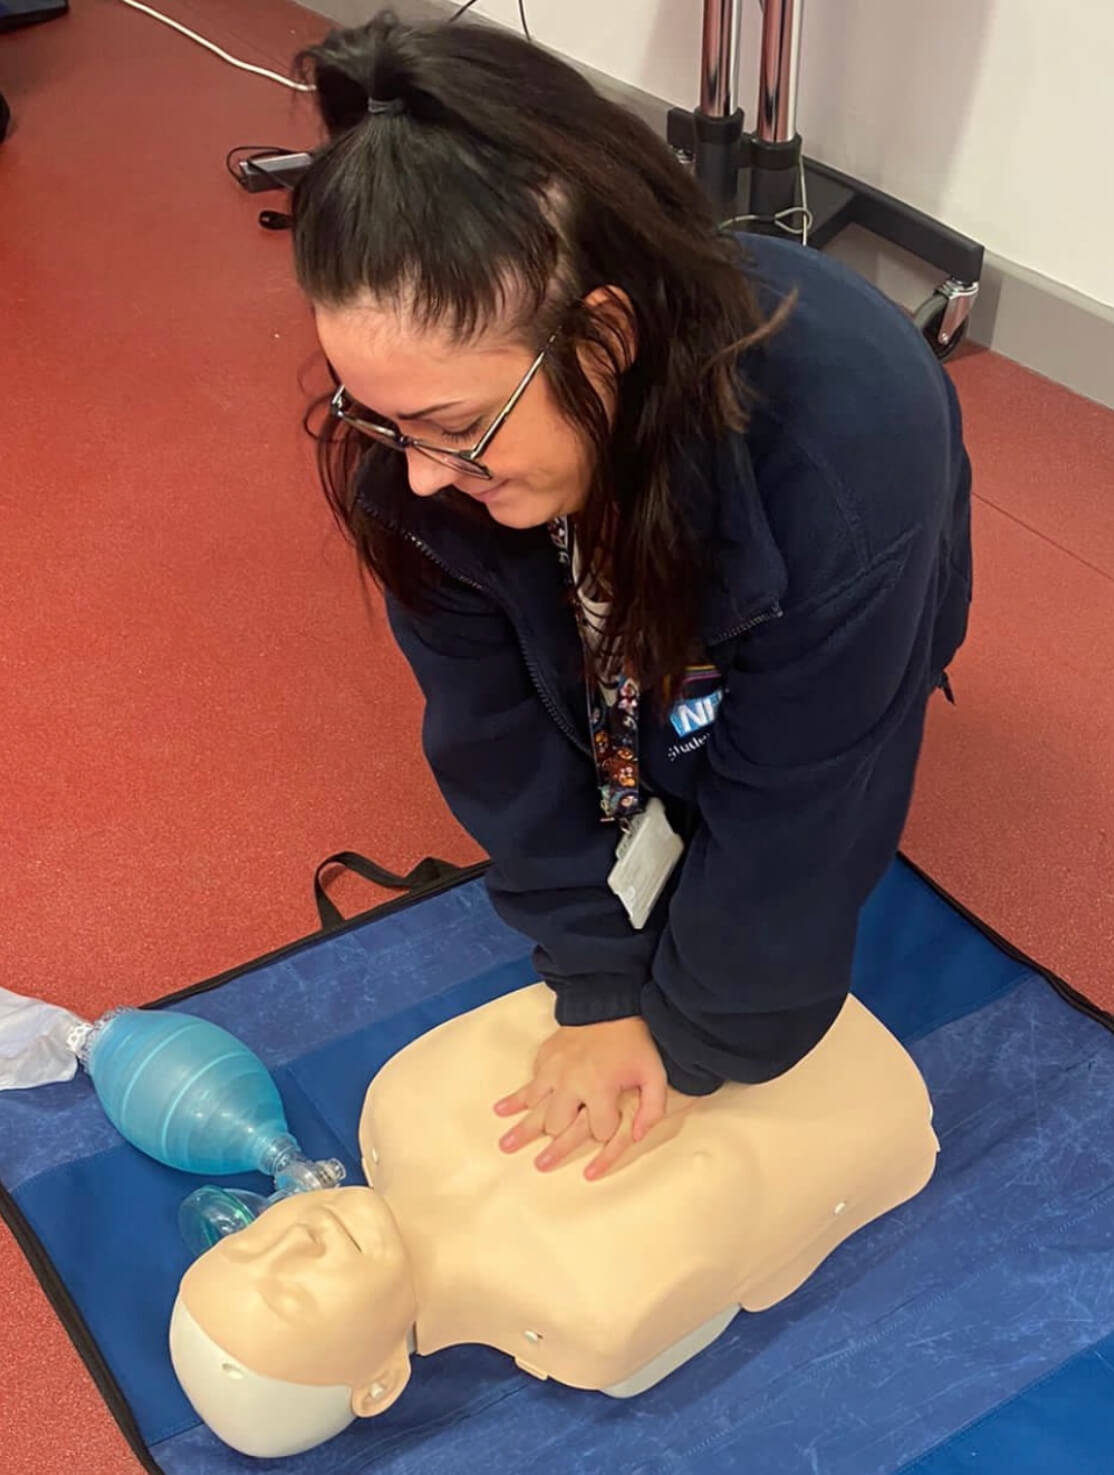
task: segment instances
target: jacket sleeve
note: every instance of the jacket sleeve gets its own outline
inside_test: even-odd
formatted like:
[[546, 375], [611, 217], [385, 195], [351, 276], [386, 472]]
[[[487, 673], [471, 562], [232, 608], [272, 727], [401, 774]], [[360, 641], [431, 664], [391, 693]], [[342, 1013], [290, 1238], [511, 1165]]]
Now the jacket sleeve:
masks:
[[506, 922], [535, 943], [535, 967], [557, 995], [556, 1019], [563, 1024], [585, 1024], [637, 1014], [661, 926], [637, 933], [605, 881], [615, 858], [616, 829], [600, 821], [593, 763], [551, 719], [532, 680], [510, 621], [493, 601], [463, 585], [446, 583], [436, 592], [434, 607], [417, 615], [388, 596], [387, 609], [393, 633], [424, 694], [423, 747], [440, 790], [458, 821], [492, 859], [486, 882], [495, 909]]
[[705, 1094], [727, 1079], [753, 1083], [781, 1074], [809, 1052], [833, 1023], [848, 993], [859, 910], [896, 853], [910, 798], [931, 681], [931, 641], [936, 611], [937, 543], [913, 532], [813, 609], [792, 611], [741, 641], [726, 675], [724, 695], [709, 739], [698, 801], [700, 822], [686, 854], [642, 1002], [642, 1012], [665, 1058], [673, 1086], [691, 1094]]

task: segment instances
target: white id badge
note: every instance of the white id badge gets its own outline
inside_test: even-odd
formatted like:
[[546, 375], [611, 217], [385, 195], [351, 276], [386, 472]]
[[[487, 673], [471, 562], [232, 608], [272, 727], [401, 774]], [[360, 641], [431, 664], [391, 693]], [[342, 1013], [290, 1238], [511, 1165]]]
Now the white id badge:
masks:
[[652, 798], [645, 809], [635, 817], [617, 848], [616, 861], [608, 877], [608, 885], [622, 902], [632, 925], [637, 931], [643, 928], [684, 850], [684, 844], [672, 828], [660, 799]]

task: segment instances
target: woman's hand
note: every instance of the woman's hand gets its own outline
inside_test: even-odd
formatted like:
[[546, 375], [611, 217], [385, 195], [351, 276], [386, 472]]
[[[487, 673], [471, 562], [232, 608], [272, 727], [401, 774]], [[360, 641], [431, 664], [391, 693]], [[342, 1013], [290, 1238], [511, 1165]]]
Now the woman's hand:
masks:
[[[638, 1143], [666, 1115], [667, 1081], [662, 1059], [643, 1019], [634, 1017], [589, 1025], [560, 1027], [541, 1047], [535, 1061], [533, 1080], [495, 1105], [497, 1115], [528, 1114], [500, 1140], [503, 1151], [515, 1152], [544, 1135], [553, 1139], [535, 1162], [543, 1170], [555, 1168], [590, 1139], [604, 1145], [585, 1170], [585, 1176], [594, 1180], [612, 1169], [632, 1143]], [[624, 1129], [621, 1097], [637, 1090], [639, 1103], [629, 1132]]]

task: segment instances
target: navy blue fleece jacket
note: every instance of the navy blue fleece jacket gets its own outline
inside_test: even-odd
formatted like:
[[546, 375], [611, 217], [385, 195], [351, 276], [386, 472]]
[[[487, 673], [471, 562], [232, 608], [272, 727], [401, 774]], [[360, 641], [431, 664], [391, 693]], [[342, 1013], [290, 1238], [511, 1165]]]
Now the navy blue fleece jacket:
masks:
[[908, 809], [927, 702], [965, 634], [971, 584], [970, 472], [954, 390], [915, 328], [886, 300], [842, 266], [785, 240], [748, 240], [755, 280], [767, 306], [795, 289], [800, 297], [784, 329], [744, 366], [758, 399], [748, 431], [679, 458], [675, 487], [692, 527], [714, 550], [715, 573], [702, 593], [702, 636], [721, 696], [713, 722], [683, 733], [642, 703], [643, 784], [664, 802], [687, 850], [645, 930], [635, 932], [605, 880], [614, 860], [616, 827], [601, 823], [589, 744], [578, 636], [548, 532], [467, 525], [440, 501], [362, 490], [366, 509], [417, 543], [445, 574], [429, 610], [418, 615], [388, 599], [391, 625], [425, 695], [424, 747], [436, 779], [459, 821], [492, 857], [488, 886], [499, 915], [535, 943], [538, 973], [556, 992], [558, 1021], [575, 1025], [640, 1013], [653, 1033], [675, 1088], [702, 1095], [726, 1079], [755, 1082], [784, 1073], [815, 1045], [833, 1022], [848, 992], [858, 913], [895, 853]]

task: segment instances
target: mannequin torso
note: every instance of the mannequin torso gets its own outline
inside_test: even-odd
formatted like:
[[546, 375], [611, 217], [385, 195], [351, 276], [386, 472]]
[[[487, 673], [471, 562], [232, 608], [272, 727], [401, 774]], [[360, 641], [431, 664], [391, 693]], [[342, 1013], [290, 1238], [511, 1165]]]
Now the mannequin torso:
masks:
[[853, 998], [821, 1044], [787, 1076], [760, 1086], [727, 1085], [709, 1098], [673, 1098], [670, 1116], [610, 1177], [590, 1184], [572, 1164], [548, 1175], [536, 1170], [529, 1154], [501, 1155], [492, 1101], [507, 1086], [527, 1077], [535, 1052], [553, 1028], [552, 995], [541, 983], [499, 999], [424, 1035], [386, 1065], [369, 1087], [360, 1126], [360, 1147], [367, 1179], [388, 1203], [407, 1247], [418, 1302], [416, 1349], [420, 1354], [465, 1341], [497, 1346], [533, 1373], [575, 1386], [618, 1391], [673, 1346], [735, 1307], [760, 1310], [792, 1293], [845, 1237], [919, 1191], [932, 1175], [937, 1148], [927, 1091], [912, 1060], [893, 1037]]

